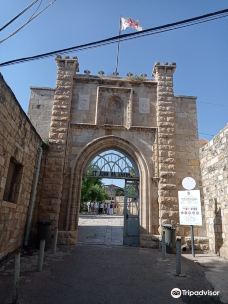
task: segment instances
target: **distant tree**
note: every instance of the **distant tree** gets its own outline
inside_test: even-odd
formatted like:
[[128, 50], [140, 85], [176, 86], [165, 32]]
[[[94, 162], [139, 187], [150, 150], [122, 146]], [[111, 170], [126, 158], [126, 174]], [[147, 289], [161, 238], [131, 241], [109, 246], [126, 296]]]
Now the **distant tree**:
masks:
[[84, 202], [90, 201], [92, 200], [91, 196], [91, 192], [90, 191], [91, 187], [95, 186], [96, 185], [102, 188], [102, 184], [101, 180], [94, 177], [83, 177], [82, 183], [81, 194], [81, 201]]
[[[80, 211], [81, 210], [83, 210], [85, 205], [84, 203], [90, 201], [102, 201], [106, 199], [107, 199], [107, 194], [103, 186], [101, 179], [100, 179], [96, 177], [88, 176], [84, 176], [82, 180], [81, 197]], [[88, 175], [91, 175], [88, 173], [93, 170], [90, 166], [87, 170]]]
[[103, 186], [102, 186], [98, 184], [95, 184], [91, 186], [88, 192], [88, 197], [89, 197], [91, 201], [104, 201], [108, 197], [106, 192]]

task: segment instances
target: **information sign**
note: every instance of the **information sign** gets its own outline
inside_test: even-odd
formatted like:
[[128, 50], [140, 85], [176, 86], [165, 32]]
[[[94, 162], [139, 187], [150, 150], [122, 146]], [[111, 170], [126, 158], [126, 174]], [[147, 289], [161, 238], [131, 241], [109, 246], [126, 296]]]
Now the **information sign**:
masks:
[[179, 214], [180, 224], [183, 225], [202, 225], [201, 200], [200, 202], [200, 191], [198, 190], [189, 190], [191, 191], [185, 190], [187, 191], [178, 191], [179, 210]]

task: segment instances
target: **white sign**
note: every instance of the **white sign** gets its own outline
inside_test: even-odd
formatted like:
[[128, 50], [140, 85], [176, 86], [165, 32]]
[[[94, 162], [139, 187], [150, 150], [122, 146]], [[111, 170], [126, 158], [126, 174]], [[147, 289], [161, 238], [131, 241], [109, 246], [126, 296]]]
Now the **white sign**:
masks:
[[192, 190], [194, 189], [196, 185], [196, 180], [195, 182], [194, 178], [190, 177], [185, 177], [182, 181], [182, 185], [184, 189], [188, 190]]
[[185, 190], [187, 191], [178, 191], [179, 210], [179, 214], [180, 224], [183, 225], [197, 225], [201, 226], [202, 224], [201, 204], [200, 197], [200, 191], [198, 190], [189, 190], [191, 191]]
[[139, 98], [139, 112], [143, 114], [149, 114], [150, 112], [150, 99], [148, 98]]
[[90, 95], [80, 94], [79, 93], [78, 109], [78, 110], [82, 110], [87, 111], [89, 110], [90, 99]]

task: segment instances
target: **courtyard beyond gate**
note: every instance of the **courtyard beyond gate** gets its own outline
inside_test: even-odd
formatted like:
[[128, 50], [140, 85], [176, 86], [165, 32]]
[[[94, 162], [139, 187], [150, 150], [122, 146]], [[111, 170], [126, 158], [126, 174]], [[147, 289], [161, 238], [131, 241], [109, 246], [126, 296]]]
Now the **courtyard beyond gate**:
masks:
[[78, 239], [79, 243], [85, 244], [108, 245], [123, 245], [123, 233], [124, 217], [115, 215], [110, 216], [108, 215], [80, 215], [79, 220], [79, 232]]

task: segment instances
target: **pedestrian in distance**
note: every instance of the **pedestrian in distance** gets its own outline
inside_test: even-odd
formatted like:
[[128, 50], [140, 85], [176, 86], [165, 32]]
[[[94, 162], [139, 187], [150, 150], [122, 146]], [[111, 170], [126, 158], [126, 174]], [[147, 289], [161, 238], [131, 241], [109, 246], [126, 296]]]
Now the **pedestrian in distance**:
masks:
[[108, 201], [107, 206], [107, 213], [109, 216], [110, 212], [110, 203]]
[[91, 208], [90, 204], [92, 203], [88, 202], [87, 203], [87, 212], [90, 213], [91, 212]]
[[105, 201], [104, 206], [104, 214], [107, 214], [107, 203]]
[[94, 205], [94, 213], [97, 214], [98, 214], [99, 205], [98, 202], [95, 202]]
[[112, 215], [113, 215], [113, 209], [114, 205], [112, 201], [110, 204], [110, 210], [109, 214]]
[[102, 202], [100, 202], [100, 214], [103, 214], [104, 207], [104, 203]]
[[94, 202], [92, 202], [91, 201], [90, 206], [91, 213], [94, 213]]

